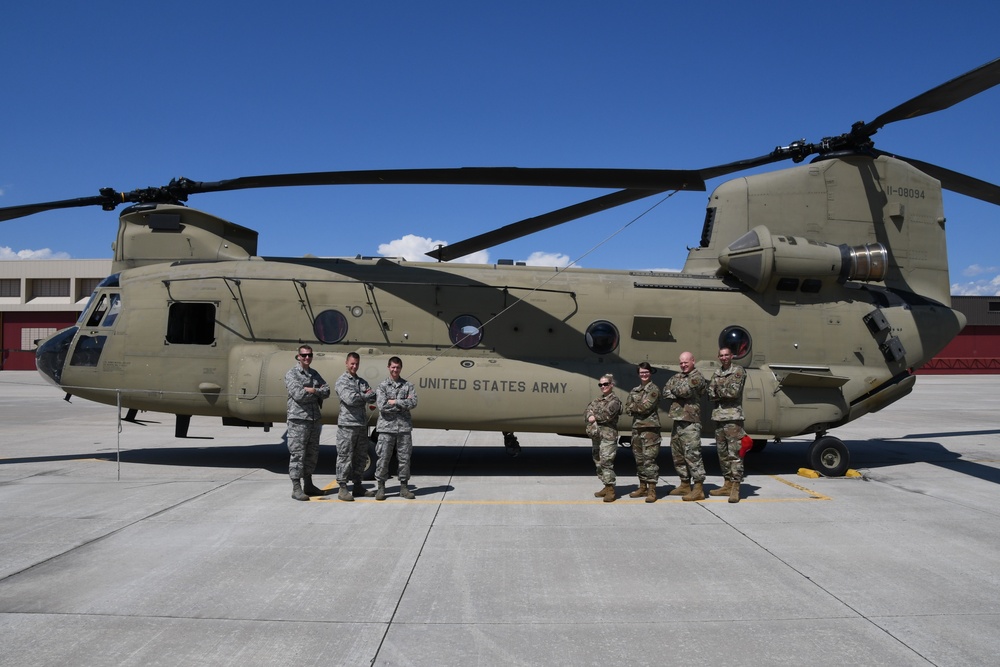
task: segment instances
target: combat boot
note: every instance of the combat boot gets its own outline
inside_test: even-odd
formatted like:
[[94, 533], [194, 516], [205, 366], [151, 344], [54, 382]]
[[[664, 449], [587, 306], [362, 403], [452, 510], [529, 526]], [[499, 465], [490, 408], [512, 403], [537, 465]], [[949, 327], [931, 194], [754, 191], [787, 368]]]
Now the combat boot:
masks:
[[304, 493], [308, 496], [321, 496], [325, 495], [325, 492], [317, 487], [313, 484], [311, 475], [304, 475], [302, 479], [303, 483], [302, 485]]
[[604, 502], [608, 503], [612, 502], [617, 498], [614, 486], [612, 485], [606, 485], [605, 490], [603, 501]]
[[376, 501], [384, 501], [386, 497], [385, 494], [385, 482], [379, 481], [377, 484], [377, 491], [375, 497]]
[[634, 491], [629, 494], [629, 498], [638, 498], [647, 495], [647, 482], [640, 480], [639, 487]]
[[415, 499], [415, 495], [409, 490], [407, 482], [400, 481], [400, 496], [405, 499], [410, 500]]
[[303, 491], [300, 480], [296, 479], [292, 480], [293, 486], [293, 491], [291, 495], [292, 498], [299, 501], [308, 501], [309, 498]]
[[339, 500], [343, 501], [354, 502], [354, 496], [349, 492], [345, 483], [344, 485], [339, 485], [338, 498]]
[[728, 500], [729, 503], [738, 503], [740, 499], [739, 491], [740, 487], [740, 482], [733, 480]]
[[646, 503], [651, 503], [656, 502], [657, 498], [656, 490], [656, 486], [654, 482], [649, 482], [646, 489], [647, 493], [645, 500]]
[[709, 496], [726, 496], [730, 494], [730, 488], [732, 484], [732, 480], [726, 479], [722, 487], [709, 491]]
[[681, 480], [681, 484], [676, 488], [670, 491], [667, 495], [674, 496], [683, 496], [687, 494], [691, 491], [691, 486], [689, 480]]
[[375, 493], [373, 490], [368, 490], [364, 489], [362, 481], [359, 479], [355, 479], [353, 486], [353, 495], [355, 498], [362, 497], [374, 497]]
[[688, 493], [682, 497], [682, 501], [697, 501], [704, 500], [705, 496], [703, 490], [703, 482], [695, 482]]
[[602, 488], [594, 493], [594, 497], [601, 498], [606, 494], [607, 490], [607, 486], [603, 486]]

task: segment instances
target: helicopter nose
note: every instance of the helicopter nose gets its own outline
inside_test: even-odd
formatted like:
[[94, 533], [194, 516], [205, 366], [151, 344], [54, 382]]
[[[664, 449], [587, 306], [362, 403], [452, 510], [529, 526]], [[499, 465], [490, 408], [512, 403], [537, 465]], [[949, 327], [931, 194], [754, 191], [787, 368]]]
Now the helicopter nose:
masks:
[[46, 380], [57, 386], [61, 385], [61, 375], [70, 345], [79, 327], [71, 327], [55, 334], [37, 347], [36, 354], [36, 367]]

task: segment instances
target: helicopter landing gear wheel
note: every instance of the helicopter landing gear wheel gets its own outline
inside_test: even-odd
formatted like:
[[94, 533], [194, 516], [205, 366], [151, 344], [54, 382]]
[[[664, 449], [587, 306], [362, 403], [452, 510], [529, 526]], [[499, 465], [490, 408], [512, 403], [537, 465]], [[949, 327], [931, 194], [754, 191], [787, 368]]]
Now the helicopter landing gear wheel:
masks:
[[513, 458], [518, 456], [521, 450], [518, 439], [514, 433], [510, 432], [502, 432], [504, 440], [504, 446], [507, 454]]
[[753, 439], [750, 451], [752, 453], [759, 453], [764, 451], [768, 443], [768, 439]]
[[849, 468], [850, 456], [848, 449], [840, 439], [832, 436], [823, 436], [815, 440], [808, 450], [808, 459], [811, 467], [826, 477], [839, 477], [844, 475]]

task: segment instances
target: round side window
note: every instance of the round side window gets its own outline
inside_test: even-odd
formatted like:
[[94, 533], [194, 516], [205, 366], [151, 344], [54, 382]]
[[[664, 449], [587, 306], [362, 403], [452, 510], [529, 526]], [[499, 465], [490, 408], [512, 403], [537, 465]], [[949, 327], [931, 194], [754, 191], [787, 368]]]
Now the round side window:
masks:
[[343, 314], [336, 310], [327, 310], [320, 313], [315, 319], [313, 325], [314, 334], [321, 343], [332, 344], [340, 342], [347, 335], [348, 329], [348, 323], [346, 318]]
[[449, 338], [454, 345], [461, 349], [470, 349], [476, 347], [481, 342], [483, 335], [481, 322], [476, 317], [469, 315], [462, 315], [455, 318], [451, 323], [449, 327]]
[[606, 354], [612, 352], [618, 347], [619, 341], [619, 333], [617, 329], [611, 322], [604, 320], [598, 320], [589, 325], [586, 331], [586, 344], [591, 351], [597, 354]]
[[734, 359], [741, 359], [747, 356], [751, 350], [752, 344], [751, 338], [748, 332], [743, 328], [739, 326], [729, 326], [722, 331], [719, 338], [719, 348], [728, 348], [732, 353]]

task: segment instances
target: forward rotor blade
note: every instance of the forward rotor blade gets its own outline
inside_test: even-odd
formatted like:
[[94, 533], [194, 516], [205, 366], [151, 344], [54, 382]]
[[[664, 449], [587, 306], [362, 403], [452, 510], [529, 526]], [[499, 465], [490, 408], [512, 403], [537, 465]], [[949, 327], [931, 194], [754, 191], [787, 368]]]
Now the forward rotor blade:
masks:
[[402, 184], [429, 185], [490, 185], [646, 189], [666, 190], [673, 189], [704, 189], [698, 172], [687, 170], [552, 168], [481, 167], [461, 167], [463, 168], [339, 171], [243, 177], [215, 182], [202, 182], [186, 181], [184, 190], [188, 193], [223, 191], [256, 188], [325, 185]]
[[0, 222], [54, 209], [98, 205], [107, 210], [113, 210], [120, 203], [163, 203], [178, 204], [186, 201], [191, 194], [261, 188], [330, 185], [397, 184], [428, 185], [492, 185], [570, 187], [663, 191], [676, 189], [705, 190], [705, 185], [698, 172], [689, 170], [549, 168], [483, 167], [467, 167], [448, 169], [413, 169], [319, 172], [252, 176], [212, 182], [200, 182], [185, 178], [174, 179], [167, 186], [138, 189], [127, 192], [118, 192], [110, 188], [101, 189], [101, 196], [0, 208]]
[[936, 165], [893, 153], [875, 150], [878, 155], [884, 155], [906, 161], [930, 176], [940, 181], [943, 187], [954, 192], [978, 199], [996, 205], [1000, 205], [1000, 186], [957, 172]]
[[98, 205], [105, 207], [110, 205], [112, 210], [117, 203], [105, 196], [95, 196], [33, 204], [0, 208], [0, 222], [27, 216], [50, 210]]
[[1000, 83], [1000, 57], [915, 97], [880, 115], [875, 120], [860, 127], [856, 132], [865, 136], [871, 136], [885, 125], [896, 121], [913, 118], [943, 110], [990, 88]]
[[519, 221], [456, 243], [441, 247], [426, 254], [440, 261], [449, 261], [509, 241], [585, 216], [657, 194], [666, 190], [647, 190], [622, 190], [538, 216]]

